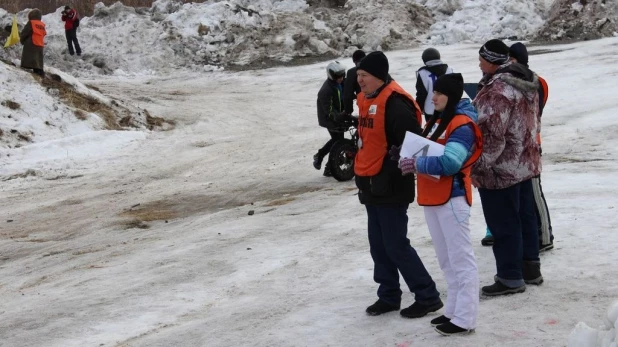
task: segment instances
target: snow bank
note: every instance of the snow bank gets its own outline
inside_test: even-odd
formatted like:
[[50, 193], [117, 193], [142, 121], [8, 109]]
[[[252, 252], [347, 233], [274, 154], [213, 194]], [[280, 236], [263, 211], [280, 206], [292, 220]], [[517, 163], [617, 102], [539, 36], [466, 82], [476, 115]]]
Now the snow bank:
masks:
[[618, 347], [618, 301], [616, 301], [608, 308], [606, 316], [604, 318], [604, 324], [598, 329], [592, 328], [582, 322], [578, 323], [574, 330], [570, 333], [567, 347]]
[[425, 36], [427, 30], [434, 21], [429, 11], [412, 0], [393, 1], [371, 0], [349, 0], [346, 5], [350, 10], [346, 17], [348, 21], [345, 33], [350, 36], [350, 43], [355, 46], [362, 47], [368, 50], [402, 48], [418, 42]]
[[59, 101], [57, 90], [47, 89], [40, 84], [40, 78], [28, 72], [0, 63], [0, 85], [2, 85], [2, 92], [0, 110], [0, 147], [17, 147], [32, 142], [44, 141], [69, 135], [75, 134], [94, 129], [104, 129], [106, 125], [100, 117], [93, 113], [80, 113]]
[[[92, 17], [83, 18], [77, 34], [84, 53], [81, 57], [68, 56], [60, 14], [61, 8], [43, 18], [49, 29], [46, 44], [46, 63], [77, 75], [104, 74], [128, 75], [135, 74], [147, 75], [170, 73], [179, 68], [201, 71], [212, 71], [214, 66], [242, 66], [251, 67], [285, 63], [297, 58], [312, 57], [337, 57], [359, 48], [370, 50], [410, 47], [419, 43], [433, 22], [430, 13], [412, 0], [393, 1], [371, 0], [350, 0], [344, 8], [309, 7], [304, 0], [258, 0], [210, 1], [202, 3], [184, 3], [174, 0], [158, 0], [149, 8], [131, 8], [118, 3], [108, 6], [97, 4]], [[19, 59], [20, 49], [9, 51], [10, 59]], [[10, 22], [10, 15], [0, 13], [0, 23]], [[19, 13], [19, 23], [26, 23], [26, 10]]]
[[618, 1], [614, 1], [556, 0], [551, 9], [551, 13], [550, 17], [538, 33], [536, 39], [548, 41], [565, 40], [585, 40], [618, 35]]
[[[245, 68], [266, 67], [288, 63], [296, 59], [320, 57], [326, 59], [350, 55], [357, 47], [368, 50], [409, 48], [420, 44], [449, 44], [461, 42], [481, 43], [492, 38], [527, 40], [534, 38], [549, 16], [549, 6], [554, 0], [348, 0], [343, 7], [329, 7], [309, 6], [305, 0], [246, 0], [210, 1], [186, 4], [178, 0], [156, 0], [150, 8], [132, 8], [118, 3], [108, 6], [97, 4], [93, 16], [82, 19], [78, 34], [84, 54], [80, 57], [68, 56], [60, 10], [43, 17], [48, 27], [46, 58], [48, 64], [78, 76], [100, 74], [127, 76], [167, 74], [182, 69], [193, 71], [218, 71], [225, 67]], [[542, 31], [542, 38], [556, 39], [610, 36], [616, 31], [618, 2], [577, 2], [573, 5], [569, 0], [557, 0], [552, 9], [552, 19]], [[16, 48], [0, 54], [11, 59], [19, 59], [20, 49]], [[12, 15], [0, 10], [0, 24], [9, 25]], [[23, 10], [18, 17], [21, 24], [25, 23], [27, 12]]]
[[451, 44], [461, 42], [475, 42], [480, 43], [493, 38], [507, 38], [521, 40], [532, 37], [544, 23], [546, 10], [545, 3], [534, 0], [498, 0], [494, 1], [472, 0], [419, 0], [419, 2], [432, 10], [436, 14], [437, 22], [431, 26], [428, 38], [430, 44]]
[[[43, 79], [26, 71], [5, 63], [0, 63], [0, 84], [2, 91], [0, 98], [0, 149], [17, 148], [32, 144], [81, 134], [99, 130], [128, 128], [149, 129], [158, 128], [154, 125], [158, 120], [136, 108], [128, 106], [122, 106], [117, 102], [86, 86], [73, 77], [53, 67], [46, 67], [47, 77]], [[0, 157], [9, 155], [8, 151], [0, 151]], [[161, 124], [161, 129], [170, 124]]]

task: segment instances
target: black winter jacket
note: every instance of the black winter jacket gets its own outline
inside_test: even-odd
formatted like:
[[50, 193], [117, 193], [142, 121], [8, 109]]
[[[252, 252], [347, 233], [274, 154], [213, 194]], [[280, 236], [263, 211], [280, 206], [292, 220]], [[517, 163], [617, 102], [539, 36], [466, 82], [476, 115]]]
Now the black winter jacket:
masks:
[[348, 70], [344, 83], [343, 91], [344, 95], [343, 97], [344, 101], [344, 109], [347, 114], [352, 114], [354, 110], [353, 106], [353, 102], [356, 98], [357, 94], [361, 92], [360, 87], [357, 81], [357, 69], [358, 68], [354, 67]]
[[[382, 169], [377, 175], [369, 177], [361, 176], [355, 176], [356, 184], [359, 189], [358, 195], [361, 204], [401, 204], [413, 202], [415, 197], [415, 186], [414, 175], [409, 175], [403, 176], [401, 171], [398, 167], [398, 162], [391, 159], [388, 153], [383, 162]], [[416, 134], [421, 134], [422, 129], [416, 118], [416, 109], [413, 103], [403, 96], [394, 92], [387, 101], [385, 109], [385, 127], [388, 150], [393, 145], [400, 146], [404, 141], [406, 130]]]
[[338, 127], [335, 121], [337, 117], [343, 110], [343, 99], [342, 94], [337, 87], [337, 82], [327, 79], [318, 93], [317, 104], [317, 113], [319, 125], [328, 129], [334, 129]]

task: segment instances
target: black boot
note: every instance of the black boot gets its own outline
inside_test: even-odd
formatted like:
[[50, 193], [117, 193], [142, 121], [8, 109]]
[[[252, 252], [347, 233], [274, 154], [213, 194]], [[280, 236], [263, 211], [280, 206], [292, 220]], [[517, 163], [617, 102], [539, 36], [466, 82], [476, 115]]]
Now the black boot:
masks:
[[419, 318], [424, 316], [431, 312], [434, 312], [438, 310], [443, 307], [442, 301], [440, 301], [431, 305], [424, 305], [417, 302], [414, 303], [410, 306], [400, 311], [401, 316], [408, 318]]
[[368, 307], [367, 306], [366, 312], [368, 315], [375, 316], [379, 315], [393, 311], [397, 311], [401, 308], [400, 307], [399, 305], [395, 306], [388, 303], [380, 299], [378, 299], [375, 303]]
[[316, 170], [320, 170], [321, 169], [321, 165], [322, 163], [323, 157], [320, 156], [319, 153], [313, 156], [313, 165]]
[[520, 293], [525, 292], [527, 286], [523, 285], [519, 287], [512, 288], [506, 286], [500, 282], [495, 282], [493, 285], [482, 287], [482, 294], [488, 296], [498, 296], [503, 295]]
[[522, 270], [524, 282], [527, 284], [539, 285], [543, 283], [544, 279], [541, 273], [540, 266], [541, 266], [540, 262], [532, 261], [524, 261], [523, 264]]
[[494, 236], [492, 235], [486, 235], [481, 241], [482, 246], [493, 246], [494, 242]]
[[330, 165], [328, 165], [328, 162], [326, 166], [325, 164], [324, 173], [323, 171], [323, 176], [328, 177], [332, 177], [331, 171], [330, 169]]

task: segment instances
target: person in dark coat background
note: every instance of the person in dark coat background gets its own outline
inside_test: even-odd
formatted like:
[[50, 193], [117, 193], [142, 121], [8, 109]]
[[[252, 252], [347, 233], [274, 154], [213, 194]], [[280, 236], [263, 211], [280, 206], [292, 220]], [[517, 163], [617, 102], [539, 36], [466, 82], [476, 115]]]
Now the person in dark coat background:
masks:
[[[318, 125], [327, 129], [331, 138], [313, 157], [313, 165], [316, 170], [320, 170], [323, 160], [329, 153], [333, 145], [339, 140], [344, 139], [344, 134], [338, 122], [343, 111], [343, 83], [346, 70], [339, 62], [332, 62], [326, 67], [327, 74], [327, 78], [318, 93], [317, 104]], [[331, 176], [329, 165], [325, 165], [324, 176]]]
[[432, 102], [433, 92], [433, 85], [438, 78], [445, 74], [453, 73], [453, 70], [446, 64], [442, 62], [439, 51], [434, 48], [427, 48], [422, 54], [422, 59], [424, 64], [416, 73], [416, 100], [425, 116], [425, 120], [428, 122], [434, 114], [434, 106]]
[[356, 71], [358, 66], [360, 62], [366, 55], [363, 50], [357, 50], [353, 53], [352, 58], [355, 66], [348, 70], [344, 82], [343, 92], [344, 106], [344, 110], [347, 115], [351, 115], [354, 110], [353, 103], [361, 89], [357, 81], [357, 75]]
[[82, 52], [76, 34], [77, 27], [79, 26], [79, 17], [75, 9], [73, 9], [69, 6], [65, 6], [61, 19], [65, 22], [65, 34], [68, 46], [68, 50], [70, 55], [74, 55], [76, 53], [79, 57]]
[[33, 69], [34, 73], [44, 77], [44, 38], [46, 34], [45, 24], [41, 21], [42, 17], [41, 11], [35, 8], [29, 12], [28, 17], [29, 20], [20, 33], [20, 42], [22, 43], [23, 47], [21, 62], [21, 67], [27, 69]]

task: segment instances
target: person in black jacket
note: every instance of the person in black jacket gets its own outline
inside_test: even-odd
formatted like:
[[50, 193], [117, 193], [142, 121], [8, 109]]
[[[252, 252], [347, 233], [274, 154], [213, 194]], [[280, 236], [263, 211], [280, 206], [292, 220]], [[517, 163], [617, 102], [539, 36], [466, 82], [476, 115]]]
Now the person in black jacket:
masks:
[[353, 111], [354, 111], [353, 102], [356, 98], [358, 93], [361, 91], [359, 85], [357, 81], [357, 72], [356, 74], [357, 67], [360, 62], [366, 55], [363, 50], [357, 50], [353, 53], [352, 58], [355, 66], [348, 70], [344, 82], [343, 92], [344, 96], [344, 110], [347, 115], [352, 115]]
[[[317, 104], [318, 125], [327, 129], [331, 138], [313, 157], [313, 165], [316, 170], [320, 170], [322, 162], [325, 156], [328, 155], [333, 145], [339, 140], [344, 139], [344, 133], [338, 121], [343, 111], [343, 83], [345, 76], [345, 68], [338, 62], [332, 62], [327, 67], [327, 78], [318, 93]], [[329, 165], [325, 165], [324, 176], [331, 176]]]
[[425, 65], [416, 72], [416, 98], [417, 102], [425, 116], [427, 122], [430, 120], [434, 112], [434, 106], [432, 102], [433, 92], [433, 85], [437, 78], [445, 74], [453, 73], [453, 70], [440, 60], [440, 54], [438, 50], [434, 48], [427, 48], [422, 54], [422, 59]]
[[414, 201], [415, 187], [413, 175], [402, 176], [397, 160], [389, 155], [388, 148], [402, 146], [406, 131], [421, 134], [420, 111], [416, 106], [414, 99], [388, 75], [389, 63], [383, 52], [372, 52], [363, 59], [357, 69], [358, 81], [362, 91], [357, 98], [359, 109], [359, 150], [355, 159], [356, 184], [359, 189], [358, 198], [366, 207], [368, 219], [368, 235], [371, 255], [374, 262], [374, 281], [379, 284], [377, 301], [366, 309], [368, 315], [378, 315], [400, 309], [402, 293], [399, 282], [399, 272], [415, 297], [415, 302], [408, 308], [401, 310], [400, 315], [407, 318], [417, 318], [440, 309], [443, 305], [434, 282], [407, 237], [408, 216], [407, 211], [409, 204]]

